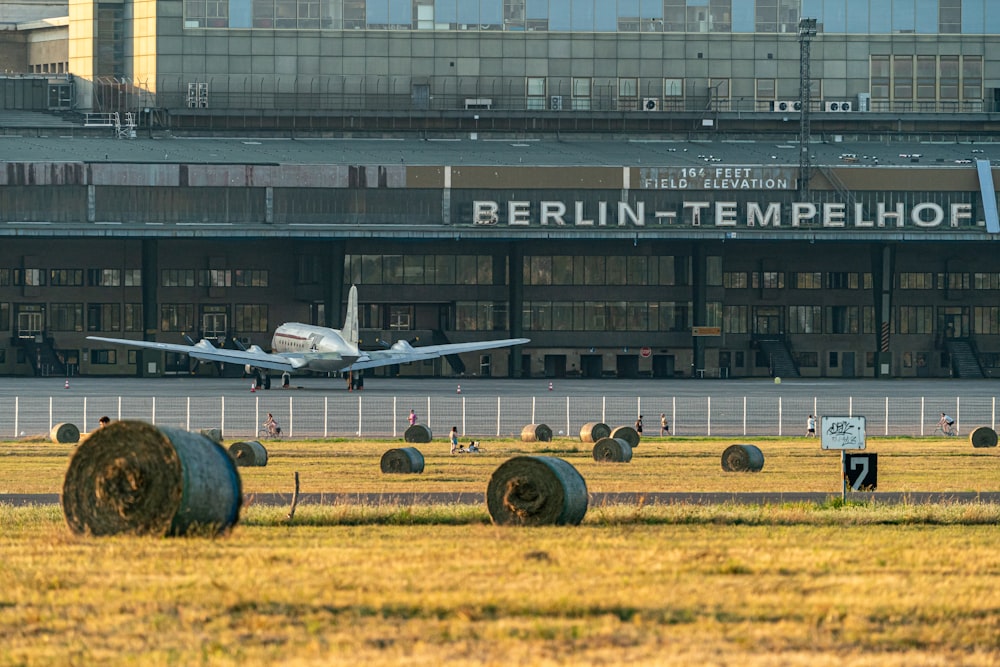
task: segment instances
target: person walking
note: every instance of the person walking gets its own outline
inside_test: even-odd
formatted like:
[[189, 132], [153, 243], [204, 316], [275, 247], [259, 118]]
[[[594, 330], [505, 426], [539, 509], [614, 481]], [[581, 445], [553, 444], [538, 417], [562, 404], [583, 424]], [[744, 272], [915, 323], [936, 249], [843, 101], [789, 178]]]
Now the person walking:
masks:
[[459, 452], [458, 437], [457, 427], [453, 426], [450, 433], [451, 450], [451, 454], [455, 454]]
[[411, 408], [410, 413], [408, 419], [409, 425], [412, 426], [416, 424], [417, 422], [417, 415], [416, 415], [414, 410], [412, 409]]
[[665, 413], [661, 413], [660, 418], [660, 436], [670, 436], [670, 429], [669, 422], [665, 415]]
[[816, 420], [814, 416], [810, 414], [807, 419], [807, 430], [806, 437], [816, 437]]
[[643, 419], [642, 415], [639, 415], [635, 423], [634, 427], [637, 434], [641, 436], [643, 431]]

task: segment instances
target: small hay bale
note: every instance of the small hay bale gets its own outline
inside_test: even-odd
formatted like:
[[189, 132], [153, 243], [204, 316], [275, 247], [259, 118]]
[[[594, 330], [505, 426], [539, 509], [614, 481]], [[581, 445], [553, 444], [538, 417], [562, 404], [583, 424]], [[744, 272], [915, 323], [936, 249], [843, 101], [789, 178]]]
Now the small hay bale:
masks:
[[636, 430], [636, 429], [631, 426], [619, 426], [612, 430], [609, 437], [614, 438], [619, 438], [625, 440], [633, 449], [638, 447], [641, 437]]
[[764, 462], [764, 456], [760, 449], [754, 445], [750, 444], [735, 444], [725, 448], [721, 461], [723, 470], [727, 472], [758, 472], [763, 468]]
[[552, 438], [552, 432], [551, 428], [544, 424], [530, 424], [523, 427], [521, 434], [521, 442], [551, 442]]
[[604, 423], [596, 422], [585, 423], [581, 428], [580, 435], [581, 441], [593, 443], [603, 438], [610, 437], [611, 433], [610, 427]]
[[262, 467], [267, 465], [268, 455], [266, 448], [259, 441], [246, 441], [232, 444], [228, 450], [229, 454], [233, 459], [235, 463], [238, 467]]
[[224, 532], [237, 522], [242, 499], [241, 480], [235, 465], [225, 449], [200, 434], [136, 421], [118, 421], [96, 431], [73, 452], [64, 481], [61, 500], [67, 525], [75, 534], [104, 535], [126, 534], [162, 536]]
[[432, 440], [432, 432], [429, 426], [422, 424], [415, 424], [408, 427], [404, 433], [404, 441], [410, 443], [430, 443]]
[[970, 444], [975, 448], [985, 448], [996, 447], [998, 443], [998, 433], [992, 428], [983, 426], [975, 429], [970, 433]]
[[382, 472], [387, 474], [398, 473], [422, 473], [424, 469], [424, 458], [421, 452], [415, 448], [411, 447], [404, 448], [396, 448], [386, 451], [381, 458], [380, 465]]
[[617, 438], [609, 437], [600, 439], [594, 446], [593, 451], [593, 456], [594, 460], [599, 462], [622, 463], [626, 463], [631, 461], [633, 452], [630, 443], [623, 438]]
[[588, 493], [584, 479], [572, 465], [560, 458], [520, 456], [508, 460], [496, 469], [489, 482], [487, 492], [488, 509], [494, 524], [537, 525], [578, 525], [587, 513]]
[[198, 433], [221, 445], [223, 442], [222, 428], [206, 428], [198, 430]]
[[77, 426], [71, 423], [61, 423], [53, 426], [50, 432], [49, 436], [52, 442], [58, 444], [76, 444], [80, 439], [80, 432]]

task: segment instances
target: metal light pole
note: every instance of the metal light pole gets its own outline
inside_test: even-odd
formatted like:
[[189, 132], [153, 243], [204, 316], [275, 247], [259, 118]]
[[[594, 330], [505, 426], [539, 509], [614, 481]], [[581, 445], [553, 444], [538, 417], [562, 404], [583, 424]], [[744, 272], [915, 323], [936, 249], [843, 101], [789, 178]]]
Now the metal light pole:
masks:
[[800, 109], [800, 131], [799, 190], [800, 200], [805, 201], [809, 193], [810, 187], [811, 168], [810, 141], [811, 136], [810, 121], [811, 91], [810, 58], [810, 41], [817, 33], [817, 18], [801, 18], [798, 25], [799, 30], [800, 54], [800, 91], [799, 95]]

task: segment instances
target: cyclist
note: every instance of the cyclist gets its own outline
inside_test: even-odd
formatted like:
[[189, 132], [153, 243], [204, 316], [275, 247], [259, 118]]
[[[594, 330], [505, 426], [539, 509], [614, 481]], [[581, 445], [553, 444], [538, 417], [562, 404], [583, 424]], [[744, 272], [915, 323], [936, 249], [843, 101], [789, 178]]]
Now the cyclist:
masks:
[[264, 422], [264, 426], [267, 430], [268, 435], [271, 437], [279, 437], [281, 433], [281, 429], [271, 413], [268, 413], [267, 418], [268, 419]]
[[942, 412], [938, 425], [944, 434], [949, 435], [955, 435], [955, 420], [944, 412]]

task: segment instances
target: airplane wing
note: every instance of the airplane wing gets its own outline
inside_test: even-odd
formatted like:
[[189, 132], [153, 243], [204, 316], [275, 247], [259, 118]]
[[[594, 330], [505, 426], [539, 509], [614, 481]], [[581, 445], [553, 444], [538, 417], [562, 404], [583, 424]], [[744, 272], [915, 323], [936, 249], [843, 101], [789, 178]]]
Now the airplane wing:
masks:
[[415, 348], [405, 341], [399, 341], [386, 350], [363, 351], [358, 361], [347, 367], [343, 370], [358, 370], [396, 364], [401, 364], [432, 359], [452, 354], [520, 345], [530, 342], [528, 338], [518, 338], [473, 342], [423, 346]]
[[309, 363], [308, 355], [300, 354], [275, 354], [264, 352], [259, 346], [252, 346], [247, 350], [240, 350], [217, 348], [208, 341], [204, 339], [193, 345], [187, 345], [145, 341], [88, 336], [87, 339], [132, 347], [145, 348], [168, 352], [185, 354], [195, 359], [239, 364], [285, 372], [293, 372]]

